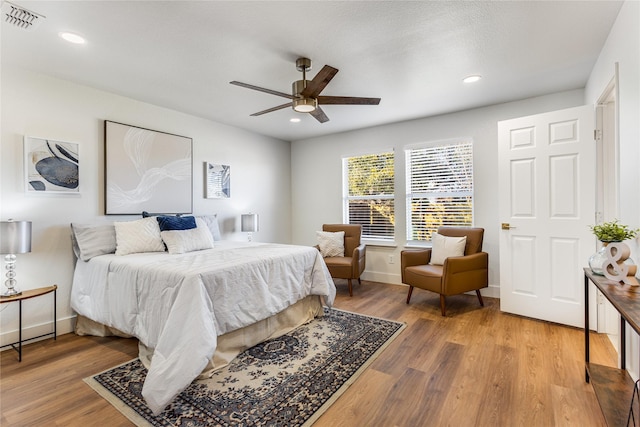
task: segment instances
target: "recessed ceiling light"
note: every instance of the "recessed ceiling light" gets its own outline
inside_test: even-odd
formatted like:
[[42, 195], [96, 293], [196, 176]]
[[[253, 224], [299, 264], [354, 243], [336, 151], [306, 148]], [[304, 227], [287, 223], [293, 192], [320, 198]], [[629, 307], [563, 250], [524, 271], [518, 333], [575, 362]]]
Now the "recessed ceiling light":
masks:
[[473, 83], [478, 81], [483, 77], [479, 75], [471, 75], [466, 77], [463, 80], [464, 83]]
[[77, 34], [69, 32], [62, 32], [58, 34], [61, 38], [71, 43], [78, 44], [82, 44], [86, 43], [86, 40], [81, 36]]
[[295, 123], [297, 123], [301, 121], [301, 119], [299, 118], [292, 118], [291, 117], [290, 122]]

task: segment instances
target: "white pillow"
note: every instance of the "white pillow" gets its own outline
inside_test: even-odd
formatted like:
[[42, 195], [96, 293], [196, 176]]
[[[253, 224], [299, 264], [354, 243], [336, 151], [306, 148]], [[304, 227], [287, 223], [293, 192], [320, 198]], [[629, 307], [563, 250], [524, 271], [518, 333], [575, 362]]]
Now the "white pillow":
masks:
[[179, 254], [194, 251], [213, 248], [214, 244], [211, 234], [207, 226], [198, 224], [196, 228], [185, 230], [172, 230], [162, 231], [161, 234], [162, 238], [166, 245], [170, 254]]
[[212, 215], [208, 215], [200, 216], [196, 217], [196, 220], [201, 219], [203, 220], [206, 226], [207, 226], [214, 241], [221, 241], [221, 235], [217, 218], [217, 214]]
[[72, 239], [74, 252], [78, 258], [84, 261], [88, 261], [95, 256], [113, 253], [116, 251], [116, 234], [114, 224], [102, 224], [88, 225], [71, 223], [72, 235]]
[[451, 237], [440, 235], [437, 233], [432, 233], [432, 250], [430, 264], [435, 265], [443, 265], [446, 258], [458, 256], [463, 256], [466, 243], [466, 236], [458, 237]]
[[165, 249], [160, 233], [160, 229], [157, 221], [155, 217], [149, 217], [138, 220], [125, 222], [115, 222], [116, 240], [116, 255], [125, 255], [133, 253], [152, 252], [163, 252]]
[[317, 231], [316, 233], [320, 251], [323, 257], [340, 257], [344, 256], [344, 237], [345, 233], [344, 231], [334, 232]]

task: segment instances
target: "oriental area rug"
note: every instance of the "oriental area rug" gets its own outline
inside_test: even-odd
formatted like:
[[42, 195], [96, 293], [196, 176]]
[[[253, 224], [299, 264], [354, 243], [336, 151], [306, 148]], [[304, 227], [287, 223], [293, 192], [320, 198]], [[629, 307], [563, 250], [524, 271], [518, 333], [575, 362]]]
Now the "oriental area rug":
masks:
[[244, 351], [227, 366], [218, 371], [209, 379], [195, 381], [186, 389], [158, 416], [154, 416], [147, 407], [141, 393], [146, 371], [139, 358], [84, 380], [95, 390], [138, 426], [309, 426], [321, 416], [362, 372], [406, 326], [401, 323], [334, 309], [325, 309], [325, 315], [278, 338], [272, 339]]

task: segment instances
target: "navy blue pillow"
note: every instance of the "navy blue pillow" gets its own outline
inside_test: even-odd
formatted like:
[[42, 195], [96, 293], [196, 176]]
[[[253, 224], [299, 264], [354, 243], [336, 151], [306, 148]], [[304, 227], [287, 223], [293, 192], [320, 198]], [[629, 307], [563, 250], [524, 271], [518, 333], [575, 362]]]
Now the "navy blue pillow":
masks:
[[158, 216], [157, 219], [161, 231], [174, 230], [187, 230], [191, 229], [196, 228], [196, 224], [195, 217], [191, 216], [180, 217], [174, 216]]

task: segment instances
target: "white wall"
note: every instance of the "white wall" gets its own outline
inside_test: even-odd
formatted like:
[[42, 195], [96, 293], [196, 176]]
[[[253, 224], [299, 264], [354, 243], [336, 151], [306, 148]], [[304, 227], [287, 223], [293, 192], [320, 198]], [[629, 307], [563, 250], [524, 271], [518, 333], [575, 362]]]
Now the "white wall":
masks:
[[[401, 284], [399, 254], [406, 244], [404, 195], [405, 191], [404, 146], [409, 144], [458, 138], [469, 138], [473, 139], [474, 165], [474, 226], [485, 227], [484, 249], [490, 257], [489, 288], [485, 295], [499, 297], [499, 227], [500, 219], [498, 215], [498, 152], [497, 121], [582, 105], [584, 93], [581, 89], [560, 93], [465, 111], [306, 140], [292, 142], [292, 227], [293, 244], [315, 244], [315, 231], [320, 229], [323, 223], [342, 222], [342, 179], [341, 160], [343, 156], [378, 151], [391, 148], [395, 150], [396, 164], [396, 194], [401, 196], [395, 202], [396, 233], [395, 237], [396, 247], [367, 246], [367, 265], [363, 279]], [[389, 255], [393, 255], [394, 263], [389, 264]]]
[[[104, 164], [103, 125], [105, 119], [193, 138], [193, 206], [195, 214], [218, 214], [224, 239], [246, 240], [246, 233], [239, 233], [239, 215], [250, 211], [260, 214], [260, 231], [254, 234], [254, 241], [290, 243], [290, 143], [267, 137], [50, 77], [3, 66], [1, 77], [2, 92], [0, 166], [1, 176], [0, 218], [33, 221], [32, 253], [17, 256], [17, 281], [23, 290], [58, 283], [58, 320], [59, 334], [71, 331], [73, 313], [69, 303], [74, 260], [70, 243], [69, 224], [138, 219], [131, 216], [104, 216]], [[23, 135], [42, 137], [80, 143], [80, 196], [25, 194], [23, 167]], [[203, 165], [205, 161], [231, 165], [231, 199], [203, 199]], [[50, 331], [53, 310], [50, 295], [23, 302], [25, 336], [33, 336]], [[17, 340], [18, 316], [17, 303], [1, 305], [0, 321], [2, 325], [1, 345]]]
[[[617, 64], [619, 74], [617, 99], [619, 115], [618, 129], [619, 141], [619, 167], [620, 189], [619, 220], [633, 228], [640, 228], [640, 154], [640, 1], [626, 1], [623, 6], [593, 69], [585, 89], [585, 99], [587, 103], [595, 103], [614, 76], [615, 65]], [[627, 340], [627, 368], [635, 380], [640, 376], [640, 338], [628, 327]], [[636, 240], [636, 245], [632, 249], [632, 258], [640, 264], [640, 251]]]

